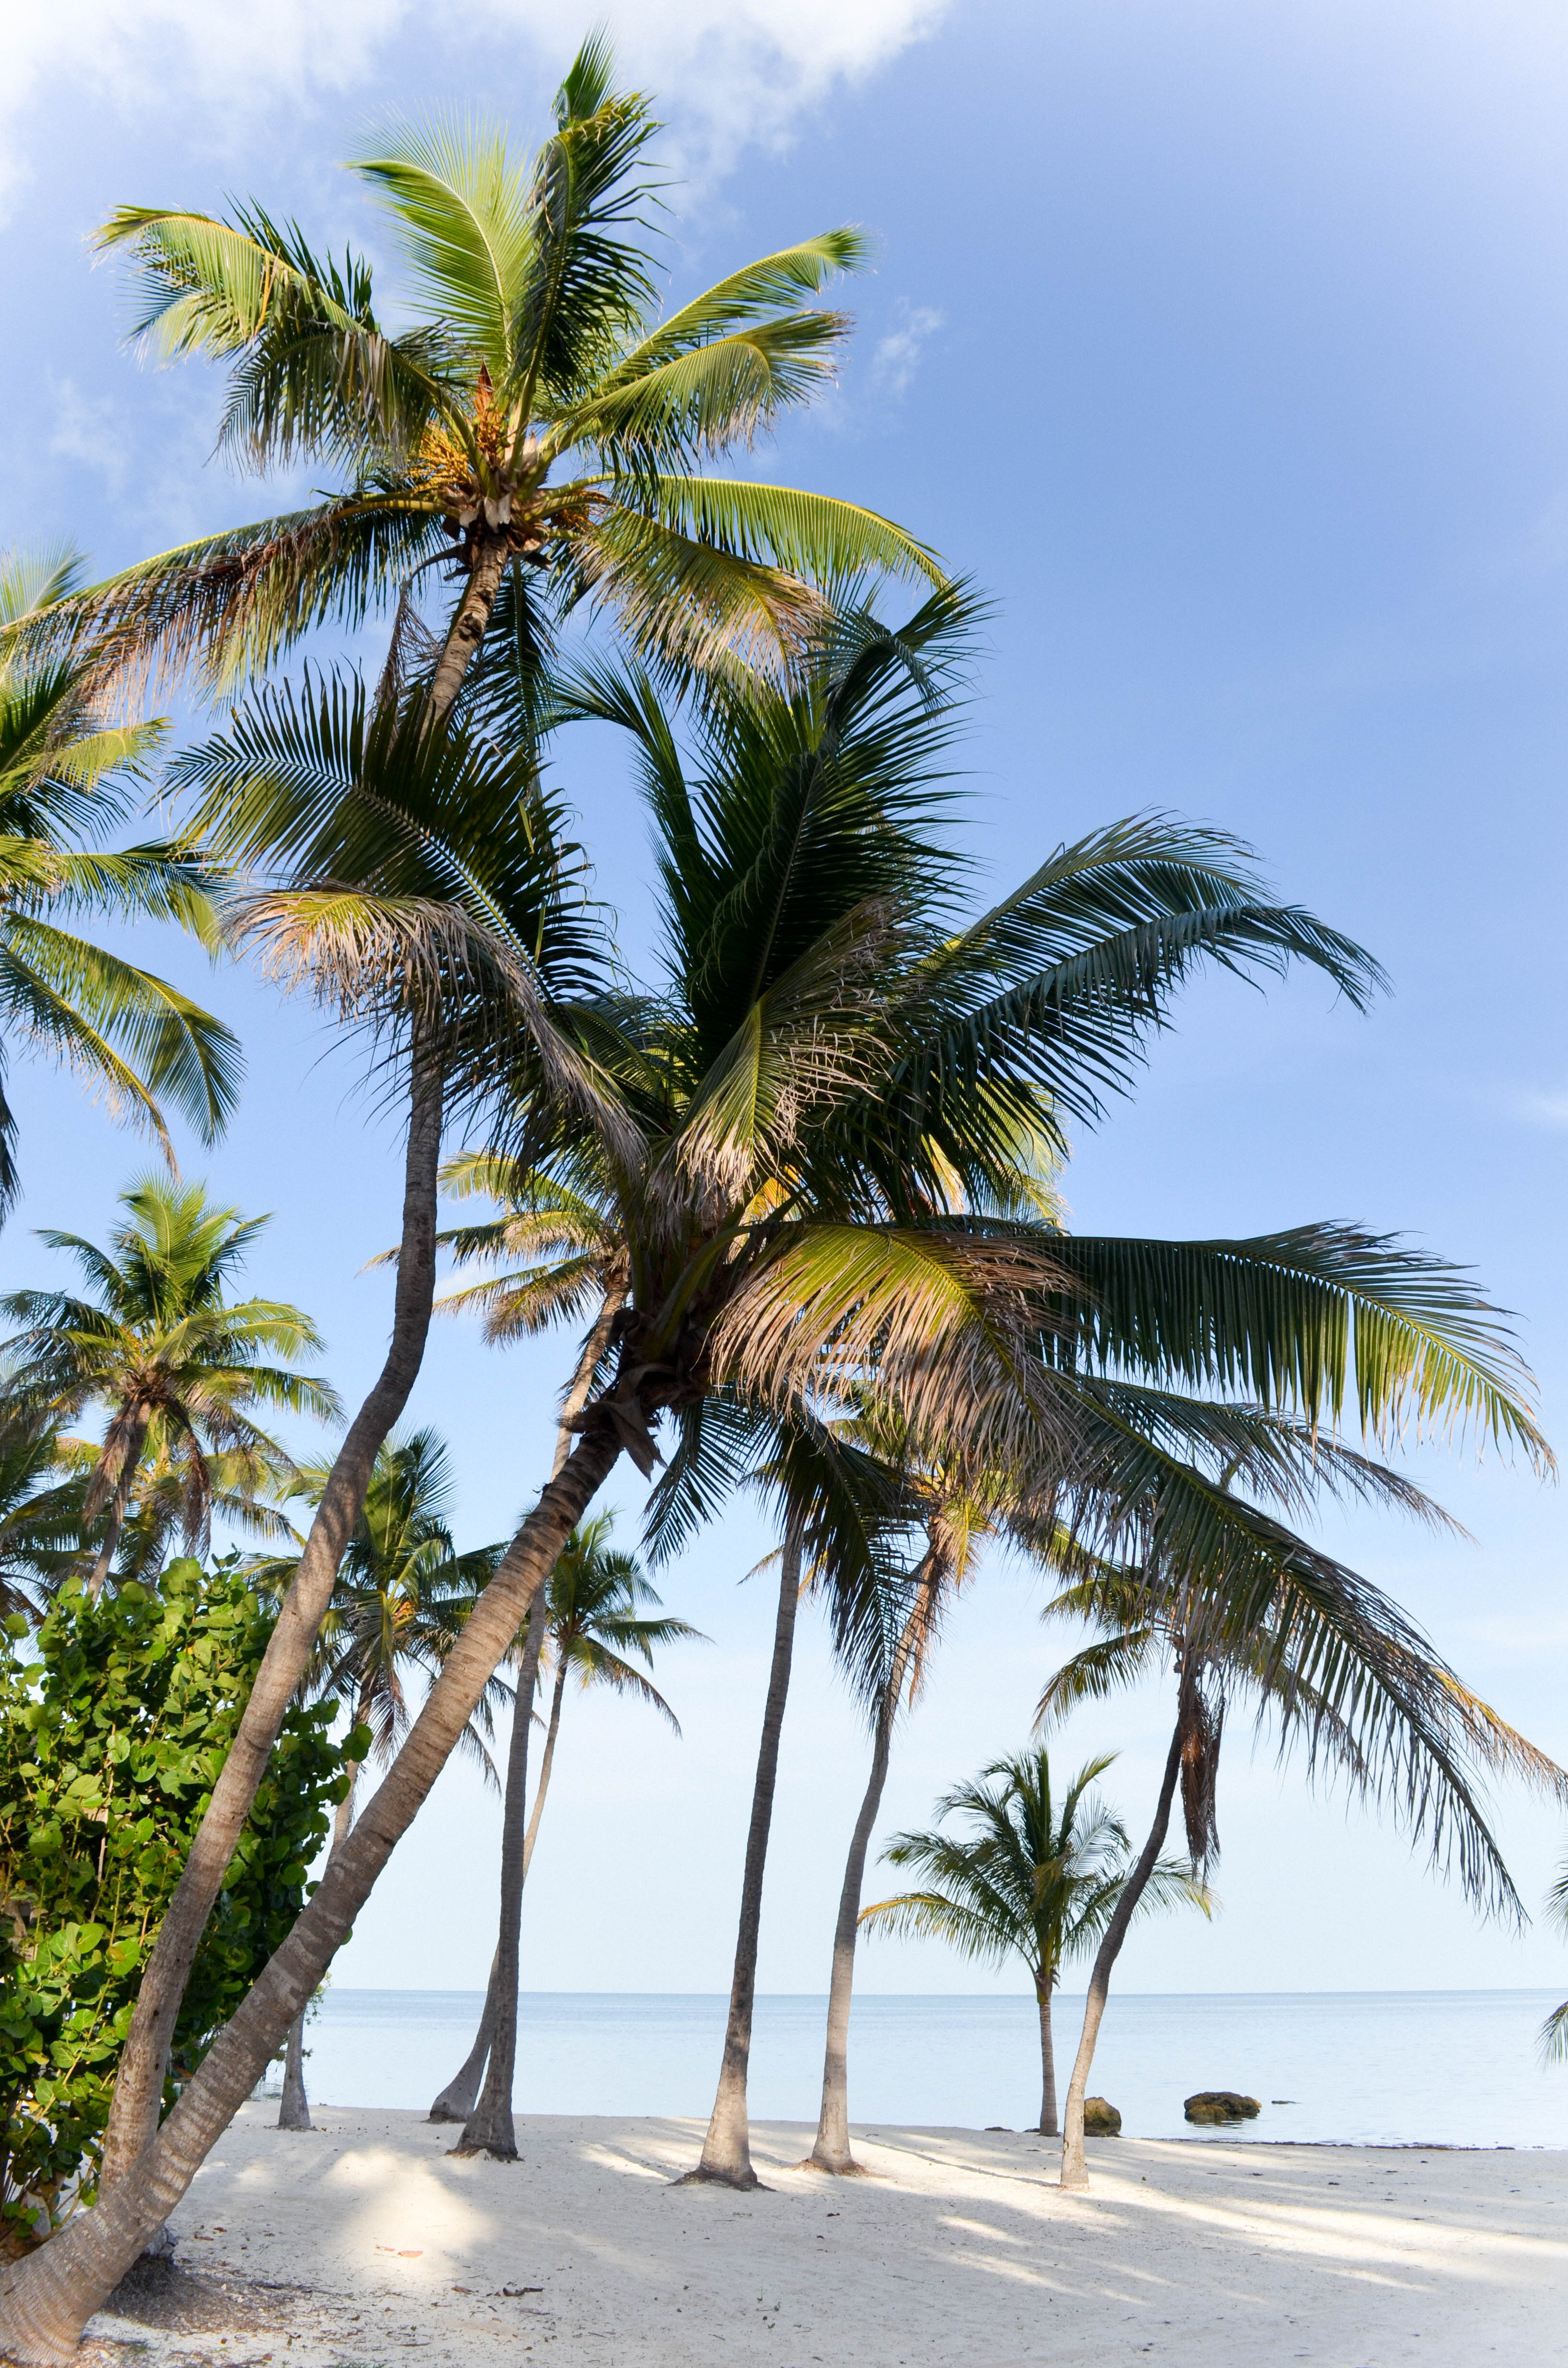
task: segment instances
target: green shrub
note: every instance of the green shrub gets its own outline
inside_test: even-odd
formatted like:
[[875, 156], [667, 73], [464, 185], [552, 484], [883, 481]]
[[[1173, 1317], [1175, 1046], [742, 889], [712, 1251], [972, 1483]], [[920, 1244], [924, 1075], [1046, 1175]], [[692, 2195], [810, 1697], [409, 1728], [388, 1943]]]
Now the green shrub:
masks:
[[[40, 2240], [77, 2202], [92, 2200], [116, 2067], [144, 1964], [265, 1650], [272, 1622], [231, 1566], [210, 1571], [187, 1558], [172, 1563], [153, 1589], [129, 1584], [93, 1601], [73, 1581], [31, 1639], [19, 1617], [0, 1628], [0, 2259]], [[291, 1707], [194, 1966], [173, 2044], [165, 2108], [293, 1921], [307, 1895], [306, 1871], [328, 1832], [330, 1806], [346, 1791], [345, 1751], [328, 1739], [332, 1706]]]

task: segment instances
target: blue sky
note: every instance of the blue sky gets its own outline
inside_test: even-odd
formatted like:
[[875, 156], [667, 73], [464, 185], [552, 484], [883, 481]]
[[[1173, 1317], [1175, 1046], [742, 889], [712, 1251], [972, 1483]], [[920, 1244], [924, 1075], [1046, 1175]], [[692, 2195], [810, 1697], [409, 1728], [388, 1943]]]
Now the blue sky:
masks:
[[[1169, 0], [1012, 6], [665, 3], [621, 11], [627, 69], [658, 89], [678, 168], [667, 260], [676, 296], [744, 257], [841, 220], [876, 233], [876, 266], [846, 293], [860, 324], [838, 388], [757, 464], [892, 511], [995, 598], [969, 742], [981, 872], [1002, 885], [1087, 826], [1155, 806], [1217, 822], [1255, 842], [1278, 884], [1377, 952], [1394, 992], [1359, 1019], [1306, 977], [1268, 992], [1210, 981], [1188, 993], [1136, 1097], [1077, 1145], [1066, 1193], [1083, 1228], [1217, 1235], [1329, 1216], [1363, 1220], [1472, 1264], [1520, 1323], [1561, 1444], [1568, 1320], [1560, 1239], [1568, 1093], [1562, 1020], [1568, 339], [1568, 28], [1547, 7]], [[231, 189], [379, 252], [379, 225], [337, 161], [387, 113], [483, 103], [528, 144], [585, 12], [501, 0], [473, 6], [73, 0], [15, 27], [0, 131], [4, 533], [73, 536], [107, 566], [249, 514], [277, 496], [210, 463], [219, 390], [200, 372], [149, 373], [121, 349], [124, 291], [85, 242], [117, 202], [219, 204]], [[530, 1892], [528, 1982], [537, 1987], [723, 1987], [770, 1617], [766, 1586], [737, 1586], [762, 1543], [744, 1512], [665, 1579], [667, 1600], [715, 1640], [667, 1667], [684, 1743], [629, 1710], [574, 1705]], [[1557, 1938], [1481, 1928], [1390, 1831], [1319, 1796], [1234, 1736], [1221, 1781], [1221, 1918], [1149, 1930], [1129, 1947], [1127, 1981], [1149, 1989], [1557, 1984], [1568, 1957]], [[142, 957], [195, 985], [244, 1030], [252, 1073], [239, 1123], [204, 1168], [222, 1197], [277, 1213], [253, 1276], [315, 1313], [345, 1395], [369, 1378], [386, 1324], [386, 1282], [358, 1270], [394, 1231], [396, 1145], [312, 1015], [150, 938]], [[1368, 1518], [1324, 1533], [1422, 1619], [1463, 1673], [1541, 1745], [1568, 1756], [1562, 1497], [1517, 1469], [1429, 1453], [1420, 1468], [1472, 1533], [1441, 1543]], [[864, 1745], [810, 1626], [788, 1730], [761, 1975], [766, 1988], [820, 1989]], [[1032, 1580], [998, 1566], [958, 1611], [927, 1700], [899, 1744], [888, 1822], [923, 1821], [937, 1792], [1022, 1736], [1050, 1655]], [[339, 1968], [343, 1981], [457, 1987], [483, 1978], [496, 1816], [471, 1776], [453, 1771], [394, 1861]], [[414, 1409], [452, 1438], [469, 1541], [500, 1533], [540, 1473], [561, 1350], [495, 1360], [456, 1325], [439, 1334]], [[101, 1230], [142, 1154], [60, 1080], [18, 1068], [27, 1197], [0, 1253], [8, 1287], [49, 1274], [32, 1225]], [[646, 935], [645, 838], [612, 749], [587, 734], [559, 764], [631, 947]], [[1109, 1790], [1135, 1824], [1151, 1800], [1165, 1703], [1122, 1702], [1068, 1731], [1063, 1754], [1120, 1748]], [[1540, 1902], [1561, 1843], [1551, 1816], [1505, 1799], [1499, 1823], [1527, 1899]], [[887, 1948], [867, 1964], [873, 1987], [971, 1987], [978, 1977], [935, 1950]]]

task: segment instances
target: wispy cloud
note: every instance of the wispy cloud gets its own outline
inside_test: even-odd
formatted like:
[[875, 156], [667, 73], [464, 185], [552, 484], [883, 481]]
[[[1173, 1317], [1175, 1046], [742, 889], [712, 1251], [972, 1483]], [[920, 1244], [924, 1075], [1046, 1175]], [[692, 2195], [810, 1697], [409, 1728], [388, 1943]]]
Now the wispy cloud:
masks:
[[281, 101], [305, 102], [351, 91], [386, 65], [400, 33], [418, 31], [424, 65], [438, 77], [443, 43], [470, 81], [489, 36], [495, 42], [490, 89], [513, 71], [518, 37], [542, 70], [560, 67], [586, 29], [608, 18], [625, 78], [654, 88], [671, 119], [676, 157], [688, 170], [724, 171], [745, 145], [787, 141], [802, 113], [841, 83], [873, 72], [940, 21], [949, 0], [630, 0], [609, 7], [582, 0], [472, 0], [466, 10], [416, 7], [407, 0], [54, 0], [10, 9], [0, 96], [0, 204], [41, 166], [30, 145], [35, 99], [55, 81], [128, 113], [184, 103], [220, 108], [226, 122], [263, 116]]
[[1548, 1131], [1568, 1131], [1568, 1089], [1544, 1089], [1532, 1088], [1517, 1090], [1506, 1097], [1512, 1115], [1525, 1122]]
[[878, 342], [871, 363], [873, 383], [896, 394], [903, 393], [913, 379], [926, 340], [944, 324], [945, 315], [930, 307], [911, 307], [902, 325]]

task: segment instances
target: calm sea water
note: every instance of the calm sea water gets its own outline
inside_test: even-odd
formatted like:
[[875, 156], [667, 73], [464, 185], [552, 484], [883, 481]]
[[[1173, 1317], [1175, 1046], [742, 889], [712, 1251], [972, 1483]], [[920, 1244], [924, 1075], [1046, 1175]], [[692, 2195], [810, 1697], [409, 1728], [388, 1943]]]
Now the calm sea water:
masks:
[[[1568, 2147], [1568, 2068], [1541, 2069], [1534, 2035], [1558, 1998], [1541, 1991], [1132, 1997], [1113, 1998], [1101, 2036], [1092, 2087], [1120, 2108], [1127, 2135], [1190, 2136], [1181, 2102], [1197, 2089], [1234, 2088], [1264, 2100], [1264, 2113], [1246, 2132], [1256, 2138]], [[528, 1994], [523, 2000], [515, 2098], [520, 2112], [706, 2116], [717, 2074], [727, 2001], [720, 1996]], [[851, 2114], [857, 2123], [1020, 2127], [1039, 2117], [1038, 2027], [1030, 1997], [865, 1997], [855, 2000], [851, 2046]], [[423, 2109], [467, 2055], [483, 2001], [478, 1994], [330, 1989], [309, 2032], [308, 2087], [322, 2103]], [[819, 2105], [824, 1998], [768, 1995], [757, 1998], [751, 2069], [751, 2106], [757, 2118], [814, 2121]], [[1070, 1995], [1057, 2004], [1057, 2053], [1063, 2089], [1083, 2004]]]

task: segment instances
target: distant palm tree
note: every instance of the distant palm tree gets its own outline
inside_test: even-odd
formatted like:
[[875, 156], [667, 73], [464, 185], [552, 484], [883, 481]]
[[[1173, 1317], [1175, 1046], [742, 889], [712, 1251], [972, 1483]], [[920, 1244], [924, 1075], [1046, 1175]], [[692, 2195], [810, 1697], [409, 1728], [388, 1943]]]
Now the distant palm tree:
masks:
[[34, 1622], [41, 1618], [57, 1586], [80, 1563], [83, 1547], [84, 1459], [90, 1463], [91, 1450], [64, 1439], [51, 1416], [0, 1395], [0, 1619], [20, 1616]]
[[[363, 1508], [343, 1559], [329, 1609], [322, 1623], [309, 1682], [312, 1692], [338, 1695], [348, 1706], [356, 1756], [347, 1763], [347, 1784], [335, 1818], [332, 1850], [339, 1850], [352, 1827], [358, 1779], [365, 1753], [385, 1765], [410, 1724], [405, 1678], [414, 1669], [434, 1677], [451, 1649], [477, 1592], [491, 1577], [501, 1550], [499, 1544], [458, 1554], [448, 1521], [452, 1488], [447, 1445], [428, 1428], [383, 1444], [376, 1462]], [[290, 2032], [278, 2127], [301, 2130], [311, 2127], [302, 2078], [302, 2012]], [[486, 1746], [492, 1701], [505, 1691], [496, 1680], [461, 1739], [493, 1782], [496, 1781]], [[298, 1557], [254, 1564], [254, 1582], [279, 1600], [293, 1579]], [[290, 1494], [314, 1506], [328, 1484], [330, 1463], [301, 1467]]]
[[[1568, 2061], [1568, 2000], [1554, 2010], [1542, 2025], [1540, 2039], [1546, 2061], [1558, 2063]], [[1562, 1927], [1568, 1930], [1568, 1861], [1548, 1896], [1547, 1910], [1550, 1917]]]
[[[1123, 1892], [1130, 1859], [1129, 1839], [1119, 1818], [1090, 1790], [1116, 1755], [1091, 1759], [1073, 1778], [1059, 1803], [1053, 1803], [1048, 1753], [1039, 1748], [992, 1763], [976, 1782], [959, 1785], [937, 1804], [937, 1817], [967, 1816], [971, 1831], [959, 1839], [937, 1830], [896, 1835], [881, 1853], [886, 1861], [926, 1876], [928, 1887], [897, 1896], [862, 1910], [861, 1925], [893, 1936], [940, 1939], [972, 1959], [1001, 1964], [1016, 1953], [1028, 1965], [1037, 1998], [1042, 2071], [1041, 2135], [1059, 2135], [1051, 1998], [1064, 1965], [1096, 1946]], [[1165, 1860], [1153, 1867], [1137, 1903], [1141, 1911], [1188, 1904], [1210, 1913], [1210, 1895], [1182, 1861]]]
[[[0, 1058], [19, 1043], [52, 1056], [169, 1148], [159, 1096], [166, 1097], [207, 1143], [220, 1133], [233, 1104], [242, 1061], [232, 1032], [168, 984], [59, 924], [67, 916], [173, 920], [212, 946], [218, 928], [204, 871], [187, 848], [153, 841], [115, 853], [85, 847], [121, 819], [166, 729], [159, 721], [110, 723], [101, 666], [80, 638], [46, 657], [6, 641], [6, 628], [70, 592], [81, 571], [74, 553], [59, 549], [34, 554], [0, 552]], [[0, 1214], [18, 1190], [15, 1116], [0, 1092]]]
[[182, 1526], [193, 1547], [204, 1542], [211, 1514], [216, 1456], [248, 1458], [269, 1474], [289, 1459], [253, 1418], [258, 1406], [331, 1419], [339, 1408], [325, 1381], [293, 1371], [293, 1360], [322, 1344], [311, 1320], [296, 1306], [269, 1300], [231, 1301], [225, 1287], [267, 1223], [208, 1202], [201, 1188], [150, 1177], [119, 1196], [128, 1215], [105, 1250], [75, 1235], [44, 1229], [40, 1238], [76, 1258], [96, 1294], [88, 1299], [60, 1292], [21, 1291], [0, 1300], [0, 1309], [25, 1327], [5, 1346], [28, 1402], [59, 1421], [100, 1408], [108, 1422], [83, 1501], [87, 1523], [107, 1505], [108, 1516], [87, 1582], [98, 1593], [110, 1572], [144, 1462], [167, 1455], [182, 1474]]
[[[579, 1525], [570, 1536], [546, 1583], [542, 1628], [546, 1652], [555, 1667], [551, 1705], [532, 1812], [521, 1835], [509, 1827], [504, 1837], [498, 1941], [483, 2021], [489, 2025], [488, 2060], [483, 2083], [466, 2120], [456, 2151], [516, 2152], [511, 2103], [516, 2055], [518, 1992], [517, 1969], [522, 1896], [551, 1778], [568, 1675], [575, 1674], [581, 1691], [606, 1686], [656, 1708], [678, 1736], [679, 1722], [647, 1674], [657, 1648], [680, 1641], [708, 1641], [687, 1623], [666, 1615], [647, 1616], [660, 1598], [633, 1557], [609, 1546], [615, 1516], [607, 1511]], [[524, 1679], [514, 1710], [514, 1721], [527, 1723], [533, 1687]]]

